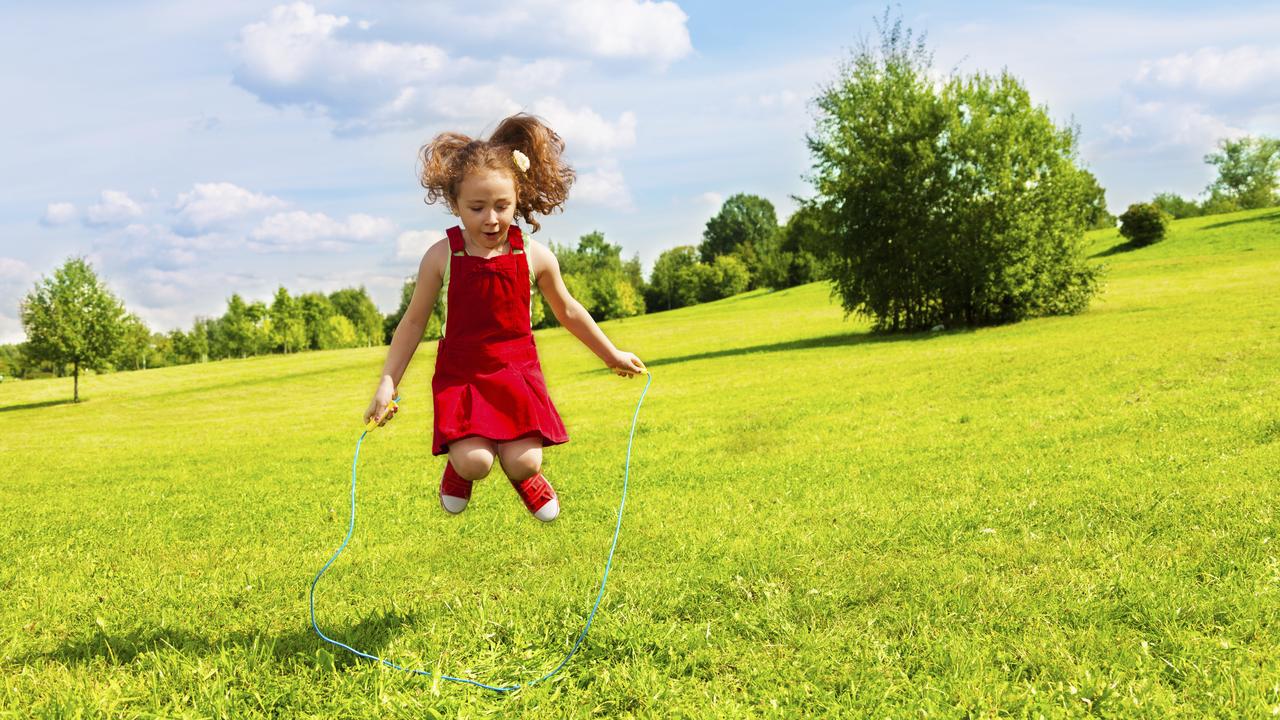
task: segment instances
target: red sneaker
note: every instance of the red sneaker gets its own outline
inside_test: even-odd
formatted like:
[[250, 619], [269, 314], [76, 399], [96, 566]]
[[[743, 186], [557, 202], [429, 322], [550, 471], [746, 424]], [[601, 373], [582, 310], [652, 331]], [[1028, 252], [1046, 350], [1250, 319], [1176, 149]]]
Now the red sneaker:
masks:
[[439, 494], [442, 508], [452, 514], [461, 513], [467, 505], [472, 492], [473, 482], [462, 478], [454, 469], [447, 461], [440, 485]]
[[527, 509], [540, 521], [549, 522], [557, 517], [559, 512], [559, 505], [557, 496], [554, 490], [540, 472], [525, 480], [511, 482]]

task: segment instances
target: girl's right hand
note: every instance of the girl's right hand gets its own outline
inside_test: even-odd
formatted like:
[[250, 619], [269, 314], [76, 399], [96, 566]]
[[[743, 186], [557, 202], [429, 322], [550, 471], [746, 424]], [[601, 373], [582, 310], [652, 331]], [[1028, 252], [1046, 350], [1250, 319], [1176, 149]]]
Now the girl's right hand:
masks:
[[396, 408], [392, 408], [388, 413], [388, 408], [395, 395], [394, 385], [389, 377], [384, 377], [380, 383], [370, 404], [364, 415], [364, 422], [367, 424], [371, 418], [379, 418], [378, 426], [380, 427], [393, 418], [396, 412]]

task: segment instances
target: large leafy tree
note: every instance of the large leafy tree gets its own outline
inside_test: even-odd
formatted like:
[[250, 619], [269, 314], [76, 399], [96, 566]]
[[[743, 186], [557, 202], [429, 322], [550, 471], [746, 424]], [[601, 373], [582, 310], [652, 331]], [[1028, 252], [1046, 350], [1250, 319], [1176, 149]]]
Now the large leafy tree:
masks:
[[1280, 173], [1280, 139], [1267, 137], [1244, 137], [1236, 139], [1222, 139], [1218, 145], [1218, 152], [1205, 155], [1205, 162], [1218, 167], [1218, 177], [1206, 188], [1210, 195], [1209, 204], [1221, 210], [1232, 209], [1253, 209], [1267, 207], [1276, 204], [1277, 173]]
[[101, 372], [107, 370], [118, 349], [123, 331], [124, 306], [99, 279], [87, 261], [82, 258], [71, 258], [50, 278], [42, 278], [20, 304], [21, 321], [28, 339], [23, 349], [32, 360], [73, 366], [74, 381], [73, 400], [79, 403], [78, 380], [82, 368]]
[[817, 99], [817, 130], [807, 139], [814, 158], [813, 181], [826, 233], [825, 261], [845, 310], [867, 315], [878, 330], [917, 330], [939, 323], [970, 325], [1012, 321], [1033, 315], [1081, 311], [1096, 290], [1096, 271], [1086, 264], [1082, 252], [1083, 229], [1096, 212], [1098, 196], [1087, 173], [1075, 165], [1076, 130], [1055, 128], [1043, 107], [1033, 107], [1025, 88], [1007, 72], [935, 81], [930, 73], [932, 60], [921, 38], [914, 42], [899, 20], [891, 24], [886, 11], [876, 49], [864, 43]]

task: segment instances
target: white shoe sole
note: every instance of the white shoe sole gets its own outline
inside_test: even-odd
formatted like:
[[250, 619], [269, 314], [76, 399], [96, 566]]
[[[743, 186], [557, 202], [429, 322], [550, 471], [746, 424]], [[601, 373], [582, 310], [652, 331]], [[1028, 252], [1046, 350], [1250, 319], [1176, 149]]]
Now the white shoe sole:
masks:
[[445, 511], [455, 515], [461, 513], [467, 506], [469, 501], [468, 499], [440, 494], [440, 498], [441, 506]]
[[553, 520], [558, 516], [560, 509], [558, 499], [554, 498], [550, 500], [534, 514], [534, 517], [543, 522], [549, 522]]

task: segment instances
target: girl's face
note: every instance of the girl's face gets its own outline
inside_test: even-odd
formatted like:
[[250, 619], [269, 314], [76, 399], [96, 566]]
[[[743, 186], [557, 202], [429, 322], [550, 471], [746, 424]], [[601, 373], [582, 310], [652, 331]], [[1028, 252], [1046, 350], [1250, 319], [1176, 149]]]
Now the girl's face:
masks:
[[457, 201], [457, 208], [464, 230], [473, 243], [490, 248], [496, 248], [506, 240], [508, 230], [514, 219], [516, 204], [516, 192], [513, 178], [507, 174], [490, 169], [483, 169], [467, 174], [460, 183]]

